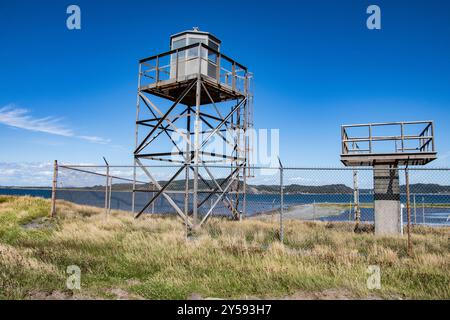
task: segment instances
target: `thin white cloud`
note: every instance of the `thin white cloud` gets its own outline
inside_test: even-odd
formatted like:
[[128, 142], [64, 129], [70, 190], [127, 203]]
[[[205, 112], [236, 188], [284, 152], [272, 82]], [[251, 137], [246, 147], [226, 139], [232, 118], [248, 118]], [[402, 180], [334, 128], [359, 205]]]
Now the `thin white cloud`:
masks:
[[4, 107], [0, 108], [0, 123], [12, 127], [32, 131], [45, 133], [67, 137], [73, 137], [85, 140], [93, 143], [106, 144], [110, 142], [110, 140], [99, 137], [93, 136], [77, 135], [70, 129], [61, 124], [61, 119], [52, 116], [40, 118], [34, 118], [27, 109], [18, 108], [11, 104]]
[[75, 135], [71, 130], [66, 128], [59, 124], [60, 119], [54, 117], [34, 118], [30, 115], [28, 110], [14, 107], [13, 105], [9, 105], [0, 109], [0, 123], [13, 127], [32, 131], [41, 132], [57, 135], [69, 137]]
[[50, 186], [51, 184], [53, 173], [53, 164], [49, 162], [35, 163], [4, 163], [0, 162], [0, 172], [2, 173], [0, 176], [0, 186]]
[[78, 138], [91, 142], [96, 143], [102, 144], [106, 144], [108, 143], [112, 141], [109, 139], [105, 139], [100, 137], [92, 136], [78, 136]]

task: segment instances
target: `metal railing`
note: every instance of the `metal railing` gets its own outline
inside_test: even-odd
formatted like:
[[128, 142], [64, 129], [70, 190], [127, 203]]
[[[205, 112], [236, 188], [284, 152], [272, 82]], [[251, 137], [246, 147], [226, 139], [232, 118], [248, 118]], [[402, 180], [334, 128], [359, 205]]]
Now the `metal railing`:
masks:
[[203, 43], [197, 43], [176, 49], [140, 60], [140, 70], [141, 80], [140, 87], [156, 85], [165, 81], [171, 81], [175, 82], [187, 80], [192, 75], [201, 74], [208, 77], [219, 85], [228, 87], [230, 90], [246, 94], [246, 90], [249, 86], [248, 83], [253, 76], [246, 67], [225, 55]]
[[[385, 153], [386, 151], [379, 151], [377, 144], [381, 142], [394, 142], [393, 153], [422, 153], [435, 152], [434, 125], [432, 121], [411, 121], [409, 122], [396, 122], [376, 123], [364, 124], [342, 125], [341, 130], [342, 154], [364, 154]], [[391, 135], [374, 135], [373, 132], [375, 127], [380, 127], [385, 130], [388, 126], [397, 130], [397, 134]], [[355, 128], [367, 128], [367, 135], [363, 135], [351, 136], [349, 131]], [[406, 134], [407, 130], [414, 127], [418, 127], [419, 133], [415, 134]], [[361, 147], [362, 143], [366, 146]]]

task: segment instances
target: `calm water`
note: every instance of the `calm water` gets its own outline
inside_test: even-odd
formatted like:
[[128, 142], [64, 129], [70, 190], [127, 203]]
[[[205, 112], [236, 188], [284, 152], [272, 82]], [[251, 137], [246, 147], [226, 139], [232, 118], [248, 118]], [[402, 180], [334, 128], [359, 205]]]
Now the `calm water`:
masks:
[[[450, 225], [450, 195], [434, 195], [416, 195], [416, 208], [412, 207], [411, 211], [412, 221], [418, 223], [446, 225]], [[285, 195], [284, 202], [286, 207], [302, 204], [321, 203], [344, 203], [349, 204], [353, 201], [353, 196], [349, 194], [296, 194], [294, 195]], [[105, 193], [102, 191], [87, 191], [59, 190], [57, 193], [57, 198], [80, 204], [100, 207], [104, 207], [105, 199]], [[257, 213], [280, 209], [280, 196], [268, 194], [258, 195], [249, 194], [247, 197], [247, 215], [253, 215]], [[132, 194], [129, 192], [113, 192], [111, 199], [111, 207], [114, 209], [127, 210], [131, 210], [131, 204]], [[51, 198], [51, 190], [31, 189], [0, 189], [0, 194], [7, 195], [27, 195], [46, 198]], [[154, 205], [146, 209], [146, 213], [165, 213], [174, 211], [168, 202], [162, 196], [155, 201]], [[330, 221], [345, 221], [352, 220], [351, 211], [348, 209], [343, 211], [340, 215], [322, 218], [319, 220]], [[139, 209], [144, 207], [148, 202], [151, 195], [143, 193], [136, 193], [136, 208]], [[361, 217], [363, 221], [373, 221], [374, 217], [372, 208], [361, 208]], [[422, 207], [422, 203], [433, 203], [448, 204], [448, 207], [438, 208], [432, 208]], [[174, 200], [180, 208], [184, 208], [184, 195], [178, 194], [173, 196]], [[360, 203], [369, 203], [373, 202], [373, 196], [368, 194], [360, 196]], [[221, 202], [214, 211], [215, 214], [224, 214], [228, 212]], [[207, 201], [200, 211], [200, 215], [207, 213], [213, 201]], [[403, 196], [401, 200], [404, 204], [406, 198]], [[406, 222], [406, 210], [404, 210], [404, 219]]]

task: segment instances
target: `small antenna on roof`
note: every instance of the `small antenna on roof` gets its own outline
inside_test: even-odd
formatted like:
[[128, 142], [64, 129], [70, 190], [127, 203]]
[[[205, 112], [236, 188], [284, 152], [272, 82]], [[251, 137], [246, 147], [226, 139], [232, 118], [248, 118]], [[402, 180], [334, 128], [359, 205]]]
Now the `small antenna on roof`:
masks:
[[196, 27], [193, 27], [193, 31], [200, 31], [199, 27], [198, 26], [194, 26]]

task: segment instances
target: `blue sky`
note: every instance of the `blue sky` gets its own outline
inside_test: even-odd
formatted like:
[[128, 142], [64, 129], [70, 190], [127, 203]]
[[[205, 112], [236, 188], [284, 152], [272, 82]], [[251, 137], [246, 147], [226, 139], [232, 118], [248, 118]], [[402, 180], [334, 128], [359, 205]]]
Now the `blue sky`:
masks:
[[[280, 129], [280, 156], [286, 164], [302, 166], [340, 166], [340, 124], [408, 120], [435, 120], [439, 166], [448, 166], [450, 150], [450, 1], [221, 1], [196, 1], [195, 6], [189, 1], [9, 1], [1, 0], [0, 8], [0, 107], [3, 111], [0, 121], [0, 164], [47, 163], [55, 159], [68, 163], [101, 163], [101, 157], [106, 156], [112, 164], [131, 164], [134, 139], [134, 126], [138, 59], [168, 50], [170, 34], [196, 26], [213, 33], [222, 40], [222, 51], [250, 68], [255, 73], [255, 124], [257, 128]], [[82, 14], [82, 30], [71, 31], [66, 28], [66, 7], [71, 4], [79, 4]], [[366, 9], [372, 3], [381, 7], [382, 30], [366, 29]]]

